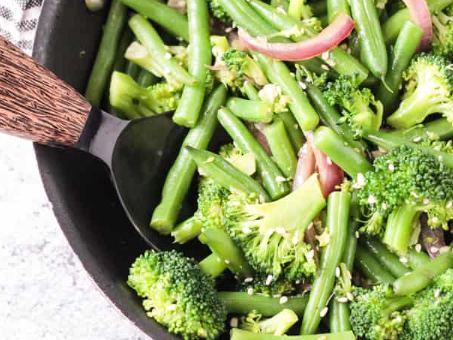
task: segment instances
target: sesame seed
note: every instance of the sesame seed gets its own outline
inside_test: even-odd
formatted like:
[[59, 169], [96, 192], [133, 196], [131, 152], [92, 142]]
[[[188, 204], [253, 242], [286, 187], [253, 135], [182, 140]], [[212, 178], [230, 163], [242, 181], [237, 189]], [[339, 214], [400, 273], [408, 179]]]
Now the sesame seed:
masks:
[[320, 315], [321, 317], [325, 317], [327, 315], [328, 311], [328, 307], [326, 307], [322, 309], [320, 313]]
[[166, 309], [170, 311], [176, 310], [177, 307], [176, 304], [172, 304], [170, 305], [166, 308]]
[[329, 156], [328, 158], [327, 156], [326, 162], [327, 160], [327, 164], [332, 165], [332, 161]]
[[172, 57], [170, 53], [166, 53], [164, 57], [166, 57], [164, 58], [168, 60], [171, 59], [171, 57]]
[[439, 252], [439, 248], [435, 246], [431, 246], [430, 248], [431, 252], [435, 253]]
[[252, 282], [253, 281], [253, 277], [248, 277], [244, 279], [244, 282], [249, 283], [247, 282]]
[[453, 202], [451, 201], [449, 201], [446, 206], [447, 209], [449, 209], [453, 207]]
[[310, 259], [314, 257], [314, 250], [310, 250], [307, 254], [306, 256], [309, 260]]
[[402, 257], [399, 259], [401, 263], [406, 264], [408, 262], [407, 258], [403, 257]]
[[248, 295], [253, 295], [254, 291], [254, 289], [250, 287], [250, 289], [249, 287], [247, 291]]
[[272, 283], [273, 277], [272, 275], [268, 275], [266, 279], [265, 285], [266, 283], [267, 287], [269, 285]]
[[294, 78], [295, 76], [296, 75], [292, 72], [290, 72], [290, 76]]
[[339, 278], [341, 274], [341, 271], [339, 267], [337, 267], [336, 270], [335, 274], [337, 278]]
[[338, 302], [341, 303], [347, 303], [348, 299], [346, 297], [342, 297], [338, 299]]
[[377, 202], [377, 200], [375, 196], [371, 195], [368, 197], [368, 204], [373, 205], [371, 204], [376, 204]]
[[305, 83], [301, 81], [298, 82], [298, 83], [301, 88], [305, 90], [307, 87]]
[[223, 261], [227, 264], [228, 264], [231, 262], [227, 259], [226, 259]]
[[387, 204], [386, 203], [382, 203], [382, 205], [381, 205], [383, 210], [387, 210]]
[[302, 282], [300, 280], [295, 280], [297, 281], [294, 283], [299, 284]]
[[279, 299], [279, 303], [282, 304], [286, 304], [284, 303], [288, 302], [288, 297], [284, 296], [283, 296]]
[[416, 136], [413, 140], [413, 142], [417, 143], [421, 141], [421, 137], [419, 135], [417, 138]]
[[285, 234], [286, 232], [286, 230], [282, 227], [277, 227], [276, 230], [277, 233], [281, 235]]
[[325, 51], [327, 52], [323, 52], [322, 55], [322, 59], [326, 60], [328, 59], [330, 54], [329, 51]]
[[396, 322], [400, 323], [401, 321], [402, 323], [402, 319], [400, 315], [398, 315], [396, 319]]
[[361, 236], [360, 235], [359, 231], [357, 231], [356, 230], [355, 235], [357, 239]]
[[232, 27], [227, 27], [225, 30], [226, 33], [230, 33], [233, 29]]
[[285, 182], [286, 180], [286, 178], [282, 176], [277, 176], [276, 179], [277, 182]]
[[320, 67], [324, 70], [327, 70], [328, 72], [329, 68], [327, 65], [324, 64]]
[[349, 292], [348, 291], [346, 296], [349, 301], [353, 301], [354, 299], [354, 297], [352, 293]]
[[238, 318], [236, 317], [232, 317], [234, 318], [231, 318], [230, 322], [230, 326], [233, 328], [237, 328], [238, 326]]
[[431, 219], [431, 220], [433, 224], [437, 224], [439, 220], [438, 217], [437, 218], [436, 216]]
[[434, 296], [436, 299], [440, 297], [441, 292], [439, 289], [435, 290], [434, 295]]
[[389, 171], [393, 173], [395, 170], [395, 168], [392, 162], [391, 164], [390, 162], [389, 167]]
[[336, 64], [335, 60], [334, 60], [330, 58], [326, 60], [326, 62], [329, 66], [334, 67]]
[[429, 204], [430, 200], [429, 202], [429, 199], [425, 198], [424, 200], [423, 198], [423, 204]]
[[421, 252], [422, 248], [421, 244], [417, 244], [415, 245], [415, 249], [417, 252]]

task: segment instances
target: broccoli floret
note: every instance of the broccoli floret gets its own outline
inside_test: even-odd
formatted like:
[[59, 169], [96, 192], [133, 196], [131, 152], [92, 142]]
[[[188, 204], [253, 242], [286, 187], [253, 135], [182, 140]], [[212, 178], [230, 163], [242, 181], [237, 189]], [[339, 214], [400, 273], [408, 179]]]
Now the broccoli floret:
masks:
[[394, 297], [391, 289], [386, 286], [380, 285], [374, 287], [370, 290], [356, 287], [353, 292], [354, 298], [350, 304], [351, 314], [350, 320], [352, 328], [355, 334], [368, 340], [396, 340], [400, 339], [400, 335], [403, 331], [404, 325], [407, 317], [404, 309], [413, 303], [412, 298], [408, 297]]
[[433, 29], [432, 50], [435, 54], [445, 56], [451, 56], [453, 52], [453, 4], [443, 10], [435, 13], [432, 16]]
[[453, 340], [453, 270], [451, 269], [440, 276], [436, 278], [434, 284], [417, 294], [414, 305], [407, 313], [408, 317], [405, 326], [404, 331], [400, 339], [405, 340]]
[[126, 74], [115, 71], [112, 75], [109, 92], [110, 102], [112, 106], [124, 112], [128, 118], [137, 118], [167, 111], [175, 110], [178, 104], [181, 93], [180, 88], [175, 88], [174, 86], [164, 82], [153, 85], [147, 88], [141, 87], [133, 78]]
[[403, 76], [405, 83], [405, 91], [402, 102], [396, 112], [387, 118], [387, 122], [392, 126], [399, 129], [406, 129], [424, 121], [427, 116], [436, 113], [440, 113], [453, 124], [453, 72], [449, 61], [444, 57], [432, 54], [422, 53], [414, 58], [409, 67], [405, 72]]
[[313, 275], [316, 271], [316, 266], [314, 258], [314, 252], [310, 245], [303, 243], [304, 231], [326, 205], [317, 177], [314, 175], [298, 189], [280, 200], [269, 203], [260, 204], [260, 198], [256, 195], [245, 196], [238, 193], [231, 194], [226, 210], [226, 226], [230, 235], [242, 249], [251, 266], [258, 272], [271, 275], [271, 279], [278, 279], [282, 274], [289, 280], [302, 280]]
[[276, 335], [282, 335], [286, 333], [298, 320], [298, 318], [294, 311], [289, 309], [285, 309], [280, 312], [271, 318], [266, 319], [262, 319], [262, 315], [256, 310], [252, 311], [246, 316], [241, 317], [239, 325], [239, 328], [245, 330], [255, 333], [260, 333]]
[[358, 86], [357, 77], [342, 75], [336, 81], [328, 83], [324, 92], [324, 96], [332, 106], [338, 105], [342, 110], [343, 118], [337, 123], [346, 123], [354, 133], [355, 137], [359, 138], [363, 133], [364, 130], [369, 131], [378, 131], [382, 123], [383, 113], [383, 106], [381, 102], [376, 100], [370, 89], [366, 88], [360, 89]]
[[232, 18], [229, 15], [221, 6], [218, 2], [217, 0], [208, 0], [210, 9], [213, 16], [219, 20], [224, 23], [229, 24], [233, 22]]
[[211, 179], [207, 177], [202, 177], [199, 184], [198, 197], [198, 209], [194, 216], [201, 224], [203, 229], [214, 228], [225, 230], [224, 224], [226, 204], [230, 194], [230, 190], [216, 183]]
[[229, 47], [229, 43], [225, 37], [213, 36], [211, 40], [213, 47], [213, 53], [216, 58], [213, 68], [217, 79], [224, 84], [229, 87], [232, 91], [244, 93], [244, 84], [246, 81], [250, 81], [260, 86], [267, 84], [268, 81], [264, 73], [257, 62], [252, 59], [247, 53]]
[[442, 227], [448, 230], [448, 221], [453, 219], [453, 209], [451, 208], [453, 200], [453, 171], [432, 155], [411, 147], [403, 145], [376, 159], [373, 164], [374, 170], [360, 176], [355, 185], [359, 187], [358, 196], [360, 205], [368, 210], [364, 212], [368, 219], [360, 230], [373, 235], [384, 234], [383, 242], [396, 251], [405, 252], [409, 244], [412, 228], [420, 213], [424, 212], [428, 214], [428, 223], [432, 228]]
[[130, 269], [128, 280], [128, 285], [135, 290], [140, 297], [144, 298], [143, 305], [147, 311], [147, 315], [166, 327], [172, 333], [180, 334], [185, 340], [198, 339], [215, 339], [223, 332], [227, 312], [225, 307], [217, 296], [213, 278], [207, 274], [203, 273], [195, 260], [184, 256], [176, 251], [162, 252], [147, 251], [134, 262]]
[[291, 103], [291, 98], [288, 96], [283, 94], [283, 92], [280, 86], [273, 84], [266, 84], [258, 93], [261, 100], [266, 101], [272, 104], [272, 112], [278, 113], [289, 112], [289, 106]]
[[283, 296], [286, 295], [292, 295], [296, 291], [296, 287], [295, 282], [282, 277], [275, 279], [272, 276], [264, 274], [257, 274], [252, 278], [247, 278], [239, 283], [237, 287], [239, 291], [246, 291], [253, 294], [259, 294], [271, 297]]

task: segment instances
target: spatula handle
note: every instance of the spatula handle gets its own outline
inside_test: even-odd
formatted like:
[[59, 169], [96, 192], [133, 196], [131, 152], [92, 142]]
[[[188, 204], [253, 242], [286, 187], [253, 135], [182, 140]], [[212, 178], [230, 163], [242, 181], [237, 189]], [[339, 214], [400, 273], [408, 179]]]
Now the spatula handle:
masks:
[[75, 145], [79, 139], [91, 108], [90, 103], [66, 83], [59, 79], [51, 72], [37, 63], [0, 35], [0, 132], [22, 137], [43, 144], [53, 145], [57, 144], [71, 146]]

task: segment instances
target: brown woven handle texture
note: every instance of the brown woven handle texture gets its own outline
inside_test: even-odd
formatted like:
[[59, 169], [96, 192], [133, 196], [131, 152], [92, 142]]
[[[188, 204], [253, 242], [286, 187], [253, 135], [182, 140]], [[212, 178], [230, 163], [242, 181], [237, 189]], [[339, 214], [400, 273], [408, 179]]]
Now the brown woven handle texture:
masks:
[[57, 144], [71, 146], [77, 142], [92, 106], [82, 96], [48, 70], [23, 53], [0, 35], [0, 132], [22, 137], [43, 144], [53, 145]]

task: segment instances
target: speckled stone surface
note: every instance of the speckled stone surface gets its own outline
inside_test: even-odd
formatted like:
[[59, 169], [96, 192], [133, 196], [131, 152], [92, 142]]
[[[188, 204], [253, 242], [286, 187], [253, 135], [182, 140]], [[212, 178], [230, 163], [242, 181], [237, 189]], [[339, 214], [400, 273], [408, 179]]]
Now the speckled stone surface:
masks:
[[149, 339], [129, 323], [100, 293], [84, 271], [79, 261], [71, 250], [56, 221], [42, 185], [31, 143], [12, 137], [0, 135], [0, 340], [145, 340]]

